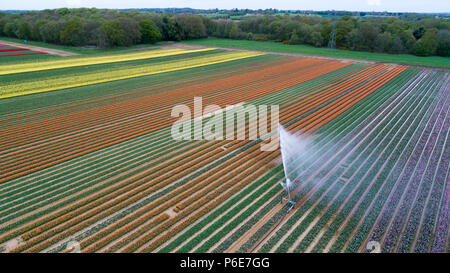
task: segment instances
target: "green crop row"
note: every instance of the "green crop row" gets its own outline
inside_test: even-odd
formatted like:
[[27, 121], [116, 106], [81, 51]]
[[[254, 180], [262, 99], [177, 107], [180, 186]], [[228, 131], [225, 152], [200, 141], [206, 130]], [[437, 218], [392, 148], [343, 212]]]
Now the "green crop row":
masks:
[[[428, 109], [428, 111], [421, 124], [411, 136], [409, 145], [405, 147], [405, 152], [402, 153], [400, 158], [396, 163], [397, 165], [386, 179], [386, 181], [378, 192], [378, 196], [368, 213], [365, 217], [361, 225], [358, 229], [346, 250], [346, 251], [355, 252], [360, 248], [363, 241], [369, 232], [376, 220], [379, 214], [381, 214], [382, 210], [391, 190], [393, 189], [394, 185], [398, 185], [398, 180], [402, 172], [402, 166], [406, 166], [407, 163], [420, 138], [425, 134], [430, 134], [423, 130], [433, 112], [434, 109], [437, 105], [438, 101], [436, 100]], [[395, 208], [386, 208], [390, 210]], [[420, 131], [424, 131], [419, 134]], [[405, 139], [401, 140], [405, 142]]]
[[[325, 213], [321, 218], [319, 222], [317, 227], [319, 227], [326, 224], [327, 217], [331, 217], [344, 200], [344, 194], [348, 194], [356, 185], [355, 183], [359, 182], [359, 180], [354, 180], [346, 182], [341, 180], [341, 183], [337, 183], [331, 190], [332, 195], [325, 196], [322, 200], [321, 206], [325, 208], [327, 205], [331, 213]], [[295, 251], [300, 251], [304, 250], [308, 243], [312, 241], [313, 236], [321, 229], [313, 228], [309, 236], [305, 236], [305, 243], [301, 243]], [[340, 193], [340, 194], [331, 205], [327, 203], [332, 199], [334, 195], [333, 191], [336, 191], [345, 186], [344, 191]], [[335, 165], [338, 162], [333, 162], [328, 165], [328, 169], [324, 174], [328, 173], [331, 167]], [[311, 213], [311, 218], [314, 219], [318, 214], [321, 210], [316, 210], [315, 213]], [[331, 226], [327, 228], [327, 233], [332, 234], [331, 232], [336, 230]], [[306, 229], [306, 225], [308, 225], [310, 221], [305, 221], [305, 225], [302, 229]], [[340, 174], [343, 169], [338, 169], [335, 173]], [[328, 184], [337, 179], [333, 178], [332, 180], [328, 180]], [[341, 160], [342, 156], [338, 156], [335, 160]], [[325, 240], [320, 240], [319, 243], [328, 242]], [[356, 140], [352, 145], [356, 145]], [[342, 155], [346, 155], [343, 151]], [[333, 177], [337, 177], [334, 174]], [[348, 150], [351, 146], [347, 148]]]
[[[409, 138], [417, 126], [421, 116], [425, 114], [427, 107], [423, 109], [424, 104], [420, 103], [423, 99], [429, 98], [427, 93], [418, 93], [424, 95], [414, 96], [412, 102], [405, 106], [407, 109], [396, 109], [395, 115], [386, 126], [386, 127], [374, 141], [375, 145], [363, 145], [369, 148], [363, 152], [363, 158], [367, 158], [365, 162], [349, 183], [360, 181], [359, 185], [351, 195], [351, 197], [342, 209], [340, 213], [336, 218], [332, 225], [340, 226], [354, 208], [357, 202], [363, 201], [362, 205], [358, 206], [358, 209], [364, 211], [367, 204], [367, 200], [370, 200], [382, 184], [385, 178], [402, 152], [406, 143], [402, 143], [402, 145], [398, 145], [400, 140], [404, 137]], [[355, 211], [355, 212], [339, 235], [336, 241], [332, 246], [330, 251], [335, 252], [341, 250], [352, 231], [352, 227], [357, 224], [356, 217], [362, 217], [362, 211]], [[362, 195], [367, 189], [369, 194], [366, 194], [366, 198], [361, 200]], [[417, 92], [423, 91], [426, 92], [429, 90], [418, 90]], [[378, 175], [379, 179], [376, 179]]]

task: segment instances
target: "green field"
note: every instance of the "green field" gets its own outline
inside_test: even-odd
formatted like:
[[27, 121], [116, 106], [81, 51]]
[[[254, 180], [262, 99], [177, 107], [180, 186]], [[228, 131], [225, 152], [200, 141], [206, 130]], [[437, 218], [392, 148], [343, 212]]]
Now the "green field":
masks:
[[304, 45], [286, 45], [281, 43], [271, 42], [264, 42], [241, 40], [236, 40], [212, 38], [203, 39], [188, 41], [183, 41], [183, 43], [210, 46], [219, 47], [238, 48], [252, 50], [270, 51], [275, 52], [290, 53], [341, 58], [364, 60], [383, 62], [407, 64], [422, 66], [429, 66], [445, 68], [450, 68], [450, 57], [444, 57], [433, 56], [429, 57], [422, 57], [404, 54], [393, 54], [377, 53], [342, 50], [332, 50], [325, 48], [320, 48]]

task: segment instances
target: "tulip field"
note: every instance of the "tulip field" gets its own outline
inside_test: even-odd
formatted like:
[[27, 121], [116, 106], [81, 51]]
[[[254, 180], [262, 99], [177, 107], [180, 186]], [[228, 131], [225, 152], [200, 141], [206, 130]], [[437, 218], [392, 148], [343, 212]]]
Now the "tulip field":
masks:
[[[0, 65], [0, 252], [72, 252], [71, 243], [76, 242], [84, 252], [372, 252], [374, 243], [380, 252], [449, 252], [449, 239], [450, 75], [447, 70], [378, 63], [342, 61], [332, 59], [275, 55], [258, 52], [197, 48], [166, 48], [10, 62]], [[297, 138], [308, 137], [312, 141], [291, 174], [296, 185], [293, 194], [296, 206], [287, 213], [288, 204], [281, 199], [287, 195], [280, 184], [285, 178], [279, 147], [269, 151], [260, 151], [261, 140], [173, 140], [170, 127], [178, 119], [170, 115], [174, 105], [183, 104], [193, 108], [194, 97], [202, 97], [204, 105], [279, 105], [279, 122]], [[22, 53], [0, 46], [0, 56]], [[254, 124], [247, 122], [244, 129], [248, 133]]]
[[41, 54], [45, 54], [45, 53], [29, 50], [28, 49], [12, 47], [4, 44], [0, 44], [0, 59], [1, 57], [20, 56], [30, 55]]

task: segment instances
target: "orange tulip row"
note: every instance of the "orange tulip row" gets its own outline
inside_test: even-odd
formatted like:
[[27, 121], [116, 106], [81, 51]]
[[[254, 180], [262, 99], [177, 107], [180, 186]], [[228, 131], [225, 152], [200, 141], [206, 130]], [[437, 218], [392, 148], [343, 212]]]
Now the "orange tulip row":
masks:
[[[146, 217], [138, 218], [138, 223], [142, 230], [148, 230], [170, 218], [169, 214], [164, 213], [146, 225], [141, 225], [148, 221], [152, 217]], [[112, 241], [104, 241], [106, 240], [100, 241], [94, 239], [101, 239], [101, 233], [105, 236], [114, 229], [108, 228], [107, 230], [103, 231], [95, 238], [93, 237], [91, 242], [85, 241], [85, 244], [96, 242], [88, 248], [82, 251], [85, 252], [93, 252], [98, 250], [110, 243]], [[128, 238], [120, 240], [114, 245], [114, 250], [108, 252], [113, 252], [121, 247], [131, 242], [135, 238], [131, 237], [126, 237]], [[120, 234], [126, 234], [132, 230], [132, 229], [126, 226], [118, 230]], [[80, 246], [83, 248], [83, 245]]]
[[266, 161], [255, 164], [251, 171], [247, 172], [247, 176], [241, 176], [231, 183], [238, 184], [232, 190], [228, 191], [222, 195], [218, 195], [222, 192], [225, 191], [226, 187], [219, 187], [216, 191], [192, 204], [192, 206], [184, 210], [175, 217], [164, 223], [156, 229], [138, 240], [134, 242], [134, 244], [124, 249], [123, 252], [130, 252], [134, 251], [163, 232], [168, 230], [173, 225], [193, 212], [199, 210], [195, 215], [183, 221], [173, 229], [171, 229], [161, 237], [157, 239], [140, 251], [141, 252], [148, 252], [152, 250], [180, 231], [194, 222], [204, 215], [209, 212], [229, 198], [238, 191], [250, 183], [255, 181], [255, 179], [269, 170], [269, 169], [266, 163], [276, 157], [276, 153], [271, 153]]
[[[92, 109], [45, 120], [15, 127], [4, 130], [0, 130], [0, 140], [4, 140], [0, 145], [1, 150], [24, 144], [36, 141], [38, 139], [45, 139], [56, 134], [60, 134], [92, 126], [92, 124], [99, 124], [113, 120], [117, 120], [129, 116], [138, 114], [153, 109], [159, 109], [179, 103], [184, 100], [191, 99], [195, 96], [205, 96], [206, 94], [213, 93], [242, 86], [249, 83], [267, 80], [266, 78], [280, 75], [301, 66], [305, 59], [294, 60], [266, 68], [248, 73], [244, 73], [209, 82], [200, 83], [194, 86], [184, 87], [167, 92], [157, 93], [123, 102], [115, 103]], [[14, 139], [11, 136], [18, 133], [23, 133]]]

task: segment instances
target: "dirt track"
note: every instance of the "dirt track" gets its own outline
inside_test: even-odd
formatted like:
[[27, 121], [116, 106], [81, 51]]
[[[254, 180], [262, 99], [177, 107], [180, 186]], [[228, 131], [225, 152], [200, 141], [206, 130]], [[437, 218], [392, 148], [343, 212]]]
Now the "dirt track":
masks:
[[76, 53], [59, 50], [46, 48], [42, 47], [35, 46], [23, 44], [11, 42], [0, 40], [0, 44], [3, 44], [15, 47], [27, 49], [34, 51], [47, 53], [47, 54], [59, 56], [69, 56], [80, 55]]

